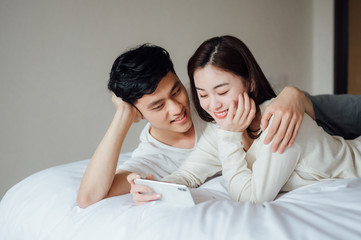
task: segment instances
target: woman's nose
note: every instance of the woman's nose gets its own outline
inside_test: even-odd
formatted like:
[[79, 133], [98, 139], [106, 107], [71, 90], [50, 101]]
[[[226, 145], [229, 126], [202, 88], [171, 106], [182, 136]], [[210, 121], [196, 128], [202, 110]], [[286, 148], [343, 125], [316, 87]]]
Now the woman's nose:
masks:
[[214, 110], [212, 111], [220, 109], [221, 105], [220, 101], [217, 101], [219, 100], [215, 97], [212, 97], [210, 100], [210, 104], [209, 106], [210, 110]]

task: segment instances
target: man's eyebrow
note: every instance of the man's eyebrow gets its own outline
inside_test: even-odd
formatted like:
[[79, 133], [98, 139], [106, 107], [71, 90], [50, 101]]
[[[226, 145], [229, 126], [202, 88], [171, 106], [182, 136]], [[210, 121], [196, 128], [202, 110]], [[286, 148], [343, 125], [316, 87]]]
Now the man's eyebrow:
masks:
[[180, 81], [176, 81], [171, 90], [172, 93], [180, 84]]
[[151, 109], [155, 106], [162, 102], [164, 99], [163, 98], [156, 101], [152, 102], [149, 104], [148, 104], [147, 108], [150, 109]]
[[[222, 87], [230, 84], [228, 83], [222, 83], [218, 85], [217, 84], [214, 88], [213, 86], [213, 89], [218, 89], [216, 88]], [[201, 91], [205, 91], [205, 89], [197, 87], [196, 88], [196, 89]]]
[[[165, 99], [163, 98], [161, 99], [160, 99], [150, 103], [151, 104], [148, 104], [147, 108], [150, 109], [151, 109], [155, 106], [157, 105]], [[172, 87], [170, 92], [173, 92], [176, 88], [180, 86], [180, 82], [178, 81], [174, 83], [173, 87]]]

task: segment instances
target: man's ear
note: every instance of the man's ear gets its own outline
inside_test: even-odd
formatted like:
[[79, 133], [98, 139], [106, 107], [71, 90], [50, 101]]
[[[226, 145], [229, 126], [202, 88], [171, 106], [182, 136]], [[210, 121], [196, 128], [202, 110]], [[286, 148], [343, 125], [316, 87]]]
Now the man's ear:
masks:
[[138, 112], [140, 115], [141, 116], [140, 119], [144, 120], [145, 119], [141, 111], [137, 108], [135, 108], [139, 111]]
[[135, 105], [136, 104], [131, 104], [138, 112], [140, 115], [140, 119], [142, 119], [143, 121], [144, 117], [142, 113]]

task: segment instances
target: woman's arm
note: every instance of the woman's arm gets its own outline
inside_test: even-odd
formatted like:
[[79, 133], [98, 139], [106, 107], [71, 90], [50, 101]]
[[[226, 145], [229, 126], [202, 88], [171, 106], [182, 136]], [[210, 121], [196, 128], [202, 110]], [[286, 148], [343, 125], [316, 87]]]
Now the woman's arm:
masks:
[[268, 129], [262, 133], [260, 139], [255, 140], [252, 146], [247, 153], [243, 150], [243, 146], [241, 142], [242, 137], [242, 133], [226, 131], [219, 129], [218, 134], [218, 148], [223, 150], [218, 152], [222, 163], [222, 173], [228, 184], [228, 189], [232, 199], [239, 201], [264, 202], [274, 200], [282, 187], [286, 183], [296, 166], [300, 154], [295, 147], [289, 148], [282, 154], [272, 152], [270, 145], [263, 144], [264, 139]]
[[[290, 153], [295, 152], [295, 147], [286, 150], [285, 154], [273, 153], [270, 145], [263, 144], [264, 136], [268, 134], [269, 127], [262, 133], [259, 139], [254, 140], [250, 147], [244, 146], [242, 142], [248, 139], [242, 136], [246, 133], [246, 128], [251, 124], [250, 119], [257, 123], [256, 118], [252, 117], [256, 107], [254, 101], [244, 92], [243, 99], [239, 98], [237, 110], [235, 114], [231, 111], [232, 107], [229, 108], [229, 113], [225, 119], [221, 124], [217, 134], [219, 152], [218, 157], [222, 163], [222, 173], [228, 184], [228, 189], [231, 196], [234, 200], [241, 201], [261, 202], [273, 200], [286, 182], [295, 168], [298, 157], [290, 156]], [[272, 126], [273, 117], [270, 121]], [[261, 109], [266, 106], [260, 106]]]
[[221, 164], [218, 158], [217, 137], [216, 133], [218, 126], [214, 124], [209, 123], [199, 140], [196, 149], [190, 153], [190, 154], [187, 158], [178, 169], [170, 175], [164, 177], [162, 181], [172, 182], [186, 185], [190, 187], [197, 187], [204, 183], [207, 178], [212, 176], [221, 170]]

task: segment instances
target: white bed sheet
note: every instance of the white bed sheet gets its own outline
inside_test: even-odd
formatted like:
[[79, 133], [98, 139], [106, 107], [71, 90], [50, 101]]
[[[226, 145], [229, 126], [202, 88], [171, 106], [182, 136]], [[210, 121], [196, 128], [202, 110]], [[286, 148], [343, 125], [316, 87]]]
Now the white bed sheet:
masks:
[[[103, 200], [85, 209], [79, 208], [76, 204], [77, 189], [89, 160], [85, 160], [55, 167], [41, 171], [27, 178], [10, 189], [0, 202], [0, 240], [20, 240], [69, 239], [73, 240], [94, 239], [129, 239], [133, 240], [142, 239], [184, 239], [188, 240], [237, 239], [351, 239], [361, 239], [361, 179], [356, 179], [322, 182], [307, 186], [285, 194], [272, 202], [262, 204], [240, 203], [230, 200], [222, 177], [218, 177], [191, 191], [198, 203], [192, 207], [180, 207], [160, 202], [154, 202], [138, 206], [133, 203], [129, 194]], [[130, 153], [120, 154], [120, 163], [130, 157]]]

